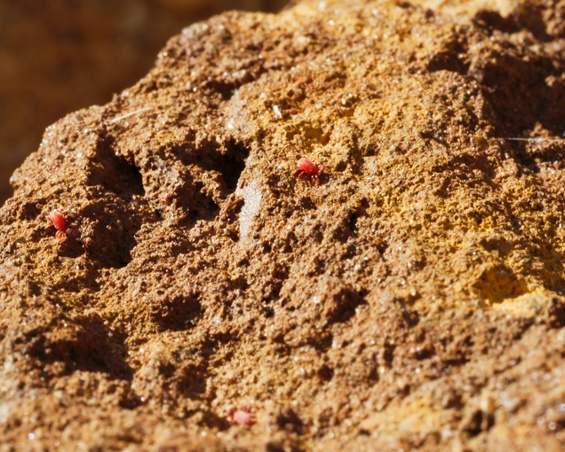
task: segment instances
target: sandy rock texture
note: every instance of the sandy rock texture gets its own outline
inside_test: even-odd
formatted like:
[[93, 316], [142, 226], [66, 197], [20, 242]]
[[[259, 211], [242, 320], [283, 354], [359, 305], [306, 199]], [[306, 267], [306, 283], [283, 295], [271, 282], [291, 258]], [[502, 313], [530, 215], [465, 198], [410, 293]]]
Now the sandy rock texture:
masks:
[[[563, 1], [494, 2], [359, 1], [305, 1], [279, 14], [228, 13], [189, 27], [169, 41], [149, 74], [109, 103], [72, 113], [47, 129], [40, 147], [12, 177], [15, 194], [0, 211], [0, 450], [362, 450], [562, 450], [565, 446], [565, 142], [565, 5]], [[328, 170], [320, 182], [295, 176], [296, 163], [304, 155]], [[46, 217], [58, 208], [70, 229], [59, 239]], [[250, 426], [230, 424], [229, 419], [248, 419], [234, 408], [251, 410], [257, 421]]]
[[0, 206], [11, 194], [9, 176], [39, 144], [44, 128], [71, 111], [94, 104], [107, 103], [115, 93], [134, 83], [147, 72], [153, 64], [156, 54], [170, 36], [180, 31], [185, 25], [229, 9], [263, 10], [274, 11], [283, 7], [286, 0], [127, 0], [113, 1], [91, 0], [50, 0], [39, 4], [34, 0], [0, 1]]

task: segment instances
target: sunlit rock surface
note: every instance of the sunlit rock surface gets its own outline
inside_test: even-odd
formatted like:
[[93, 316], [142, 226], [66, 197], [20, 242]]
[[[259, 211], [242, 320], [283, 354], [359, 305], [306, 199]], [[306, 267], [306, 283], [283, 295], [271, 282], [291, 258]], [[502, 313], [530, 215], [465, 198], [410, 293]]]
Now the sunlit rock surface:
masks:
[[[13, 176], [15, 195], [0, 211], [0, 433], [5, 448], [187, 450], [532, 450], [563, 450], [565, 438], [565, 323], [563, 118], [565, 114], [563, 3], [305, 1], [277, 15], [232, 13], [192, 26], [170, 40], [148, 75], [107, 104], [72, 113], [47, 129], [40, 147]], [[326, 167], [328, 177], [320, 182], [294, 176], [302, 155]], [[46, 217], [57, 208], [78, 234], [58, 237]], [[231, 425], [228, 414], [239, 408], [255, 414], [254, 425]]]

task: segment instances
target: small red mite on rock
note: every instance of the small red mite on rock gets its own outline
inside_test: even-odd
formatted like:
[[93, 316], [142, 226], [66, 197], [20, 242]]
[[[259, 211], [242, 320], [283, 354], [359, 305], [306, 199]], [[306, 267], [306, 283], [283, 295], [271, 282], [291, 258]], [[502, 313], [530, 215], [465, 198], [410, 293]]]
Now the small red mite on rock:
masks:
[[68, 226], [67, 221], [62, 213], [58, 210], [54, 210], [49, 214], [48, 219], [50, 223], [48, 227], [54, 227], [57, 231], [55, 236], [59, 239], [64, 239], [66, 236], [71, 237], [76, 237], [76, 230]]
[[326, 168], [322, 165], [318, 165], [314, 163], [306, 157], [304, 156], [297, 162], [297, 168], [295, 172], [295, 176], [299, 178], [309, 178], [315, 180], [320, 184], [320, 177], [327, 174]]
[[252, 426], [256, 421], [256, 416], [250, 409], [246, 408], [231, 408], [227, 413], [226, 417], [229, 422], [234, 425], [242, 425], [248, 427]]

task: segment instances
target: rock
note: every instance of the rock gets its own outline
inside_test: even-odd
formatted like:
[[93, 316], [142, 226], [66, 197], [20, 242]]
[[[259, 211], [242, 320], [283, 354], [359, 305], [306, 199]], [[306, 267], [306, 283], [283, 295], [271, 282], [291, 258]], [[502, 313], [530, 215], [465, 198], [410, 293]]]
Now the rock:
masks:
[[9, 176], [38, 145], [45, 127], [69, 112], [94, 104], [102, 104], [109, 101], [113, 93], [118, 92], [138, 80], [152, 66], [156, 54], [170, 36], [189, 24], [228, 9], [278, 10], [287, 2], [282, 0], [125, 0], [118, 2], [101, 2], [97, 0], [51, 0], [39, 8], [33, 0], [0, 3], [0, 148], [0, 206], [10, 195]]
[[[0, 433], [7, 448], [194, 450], [195, 449], [382, 450], [422, 448], [432, 450], [562, 450], [565, 440], [563, 375], [565, 332], [564, 211], [563, 121], [565, 104], [563, 4], [537, 0], [525, 3], [328, 0], [304, 1], [278, 14], [227, 13], [187, 28], [169, 41], [149, 74], [109, 103], [72, 113], [47, 129], [40, 147], [13, 175], [14, 195], [0, 210], [0, 352], [1, 362]], [[303, 155], [327, 169], [322, 181], [295, 177], [296, 164]], [[225, 416], [232, 407], [252, 408], [257, 421], [252, 427], [231, 426]], [[57, 208], [77, 233], [56, 236], [46, 217]]]

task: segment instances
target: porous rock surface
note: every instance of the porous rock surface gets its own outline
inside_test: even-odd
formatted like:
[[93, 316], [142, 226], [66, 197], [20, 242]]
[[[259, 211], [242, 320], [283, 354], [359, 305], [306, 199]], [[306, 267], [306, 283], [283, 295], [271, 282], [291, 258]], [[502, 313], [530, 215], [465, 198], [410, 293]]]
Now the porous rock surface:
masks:
[[[193, 26], [169, 41], [149, 75], [108, 103], [71, 114], [47, 129], [40, 147], [11, 178], [16, 193], [0, 210], [0, 448], [64, 450], [447, 450], [562, 450], [565, 444], [565, 188], [564, 140], [565, 96], [564, 2], [560, 1], [501, 2], [343, 1], [305, 1], [277, 15], [230, 13]], [[296, 162], [304, 155], [328, 169], [321, 181], [295, 177]], [[58, 239], [45, 217], [58, 208], [76, 233]], [[230, 425], [225, 414], [233, 407], [248, 407], [258, 419], [253, 426]]]
[[111, 93], [121, 90], [138, 80], [153, 64], [155, 55], [171, 35], [178, 32], [188, 24], [225, 10], [238, 9], [276, 11], [284, 6], [286, 0], [128, 0], [112, 1], [90, 0], [48, 0], [39, 7], [36, 0], [0, 1], [0, 206], [11, 194], [9, 179], [11, 174], [37, 146], [47, 125], [71, 111], [94, 104], [105, 103], [111, 99]]

